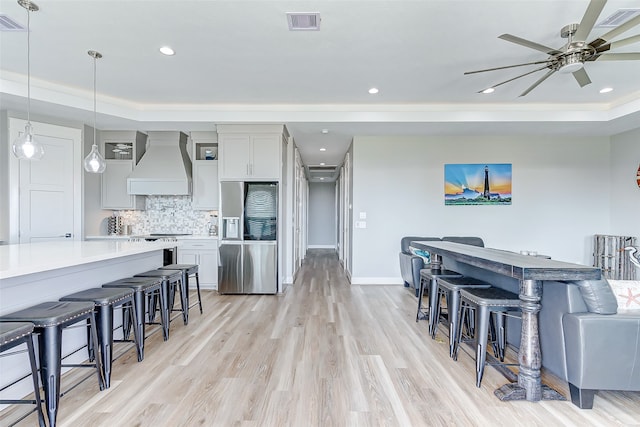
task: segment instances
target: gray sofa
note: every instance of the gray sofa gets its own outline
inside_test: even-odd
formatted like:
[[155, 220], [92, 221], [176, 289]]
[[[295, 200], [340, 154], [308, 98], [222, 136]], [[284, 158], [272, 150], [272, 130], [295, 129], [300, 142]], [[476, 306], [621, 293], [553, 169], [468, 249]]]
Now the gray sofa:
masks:
[[[409, 249], [412, 241], [448, 241], [484, 247], [484, 243], [482, 239], [478, 237], [452, 236], [437, 237], [406, 236], [401, 239], [401, 249], [399, 254], [399, 258], [401, 274], [405, 286], [413, 289], [416, 296], [418, 295], [420, 280], [420, 270], [430, 266], [425, 266], [422, 258], [411, 253]], [[447, 262], [445, 258], [442, 265], [446, 265]]]
[[[581, 408], [587, 409], [592, 407], [595, 393], [599, 390], [630, 391], [640, 391], [640, 312], [617, 312], [615, 296], [605, 281], [560, 282], [544, 281], [539, 328], [543, 369], [551, 372], [568, 383], [572, 402]], [[487, 281], [493, 285], [518, 293], [519, 285], [517, 280], [471, 266], [455, 262], [447, 267], [465, 275]], [[507, 340], [512, 346], [519, 347], [521, 322], [510, 318], [507, 322]]]

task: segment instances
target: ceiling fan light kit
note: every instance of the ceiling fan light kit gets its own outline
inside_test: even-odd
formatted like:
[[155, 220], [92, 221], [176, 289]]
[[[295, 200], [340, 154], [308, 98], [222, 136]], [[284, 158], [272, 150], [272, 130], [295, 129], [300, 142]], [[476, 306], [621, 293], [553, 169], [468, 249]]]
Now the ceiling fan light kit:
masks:
[[588, 43], [585, 41], [595, 24], [606, 3], [606, 0], [591, 0], [580, 23], [569, 24], [562, 28], [560, 32], [561, 37], [567, 39], [566, 44], [557, 50], [553, 48], [509, 34], [503, 34], [498, 38], [550, 55], [546, 60], [491, 68], [473, 71], [465, 72], [466, 75], [538, 64], [545, 64], [534, 70], [519, 75], [480, 91], [479, 93], [491, 93], [497, 87], [539, 71], [547, 69], [547, 73], [540, 78], [525, 90], [520, 96], [525, 96], [553, 74], [557, 72], [564, 74], [572, 74], [581, 88], [592, 82], [585, 69], [585, 63], [598, 60], [604, 61], [633, 60], [640, 60], [640, 52], [620, 53], [609, 53], [610, 50], [635, 43], [640, 42], [640, 34], [616, 41], [611, 40], [616, 37], [640, 24], [640, 15], [635, 16], [592, 41]]

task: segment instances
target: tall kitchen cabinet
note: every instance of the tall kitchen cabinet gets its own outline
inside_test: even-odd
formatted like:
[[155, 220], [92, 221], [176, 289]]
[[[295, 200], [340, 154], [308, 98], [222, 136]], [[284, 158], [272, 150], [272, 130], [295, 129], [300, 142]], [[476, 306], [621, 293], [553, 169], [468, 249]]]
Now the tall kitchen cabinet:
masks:
[[219, 177], [221, 181], [236, 181], [255, 180], [278, 181], [282, 178], [283, 156], [283, 148], [286, 141], [285, 137], [286, 129], [283, 125], [218, 125], [219, 154]]
[[200, 131], [194, 131], [190, 133], [192, 149], [192, 182], [193, 186], [192, 191], [192, 207], [196, 210], [218, 210], [219, 191], [218, 170], [219, 166], [218, 153], [218, 137], [216, 132]]
[[144, 153], [146, 148], [147, 135], [136, 131], [100, 131], [99, 138], [101, 150], [104, 154], [106, 162], [106, 168], [102, 176], [102, 184], [101, 205], [102, 209], [122, 210], [127, 209], [145, 209], [145, 196], [128, 195], [127, 178]]

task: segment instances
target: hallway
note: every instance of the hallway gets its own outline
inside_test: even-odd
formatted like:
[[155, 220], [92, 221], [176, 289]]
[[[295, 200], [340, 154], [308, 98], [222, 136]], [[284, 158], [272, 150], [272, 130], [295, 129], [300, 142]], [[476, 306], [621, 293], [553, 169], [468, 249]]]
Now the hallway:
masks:
[[[441, 332], [435, 342], [427, 337], [427, 323], [415, 323], [416, 300], [409, 291], [399, 286], [357, 286], [348, 284], [333, 250], [310, 250], [295, 284], [288, 287], [283, 295], [221, 295], [209, 291], [204, 298], [204, 316], [192, 310], [189, 326], [173, 321], [170, 341], [164, 342], [158, 333], [147, 340], [144, 361], [138, 364], [132, 351], [114, 363], [112, 387], [101, 393], [91, 378], [61, 399], [59, 424], [69, 426], [301, 426], [452, 426], [519, 425], [536, 426], [567, 425], [636, 425], [640, 417], [640, 393], [597, 392], [593, 410], [581, 410], [567, 402], [500, 402], [493, 394], [494, 389], [505, 383], [504, 377], [488, 366], [481, 389], [474, 387], [474, 360], [462, 353], [457, 363], [451, 360]], [[34, 425], [32, 416], [18, 425]], [[565, 385], [552, 384], [566, 395]]]

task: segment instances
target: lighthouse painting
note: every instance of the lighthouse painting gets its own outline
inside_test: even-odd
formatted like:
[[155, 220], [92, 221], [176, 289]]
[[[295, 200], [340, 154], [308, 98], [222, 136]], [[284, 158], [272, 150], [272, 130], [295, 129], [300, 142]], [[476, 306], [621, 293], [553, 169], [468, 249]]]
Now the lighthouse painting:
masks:
[[444, 170], [445, 192], [445, 205], [510, 205], [512, 200], [511, 188], [512, 178], [512, 164], [445, 164]]

